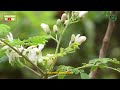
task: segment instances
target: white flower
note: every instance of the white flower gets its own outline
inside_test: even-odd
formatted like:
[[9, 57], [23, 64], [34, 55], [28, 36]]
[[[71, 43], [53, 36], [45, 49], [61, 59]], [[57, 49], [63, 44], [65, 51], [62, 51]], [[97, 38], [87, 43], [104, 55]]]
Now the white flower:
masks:
[[42, 53], [39, 53], [37, 58], [39, 63], [41, 63], [43, 61], [42, 57]]
[[43, 44], [39, 44], [38, 47], [39, 50], [41, 51], [44, 47], [44, 45]]
[[19, 54], [12, 50], [13, 51], [8, 50], [5, 52], [9, 59], [9, 63], [10, 63], [15, 60], [18, 59], [20, 58], [18, 57], [21, 57]]
[[28, 52], [27, 55], [28, 58], [37, 65], [37, 62], [41, 63], [43, 61], [42, 56], [42, 52], [41, 51], [44, 47], [44, 45], [43, 44], [39, 44], [38, 47], [38, 49], [36, 46], [32, 46], [28, 47], [26, 51], [24, 53]]
[[47, 33], [49, 34], [50, 33], [50, 29], [48, 25], [44, 23], [43, 23], [40, 25], [43, 30]]
[[42, 65], [45, 65], [46, 62], [47, 64], [50, 65], [53, 63], [53, 59], [49, 59], [51, 58], [55, 55], [53, 54], [48, 54], [42, 58], [46, 61], [42, 63], [44, 64]]
[[7, 34], [7, 37], [9, 41], [13, 41], [13, 36], [11, 32], [10, 31], [8, 36]]
[[9, 46], [4, 46], [2, 49], [4, 50], [9, 48]]
[[84, 15], [88, 13], [88, 11], [79, 11], [79, 16], [80, 18], [84, 16]]
[[78, 42], [80, 37], [80, 34], [78, 34], [75, 38], [75, 42]]
[[86, 40], [86, 36], [83, 36], [79, 37], [78, 43], [81, 44]]
[[36, 64], [37, 64], [37, 58], [36, 51], [37, 50], [33, 49], [29, 51], [28, 56], [29, 60], [30, 60]]
[[20, 51], [21, 53], [24, 49], [24, 48], [21, 44], [21, 47], [17, 49]]
[[87, 11], [73, 11], [74, 16], [78, 16], [80, 18], [85, 17], [83, 16], [89, 12]]
[[[69, 45], [70, 45], [75, 42], [79, 43], [81, 45], [86, 40], [86, 37], [85, 36], [80, 36], [80, 34], [78, 34], [75, 38], [74, 34], [71, 36], [71, 40], [70, 42]], [[73, 39], [74, 38], [74, 39]], [[73, 41], [74, 40], [74, 41]]]

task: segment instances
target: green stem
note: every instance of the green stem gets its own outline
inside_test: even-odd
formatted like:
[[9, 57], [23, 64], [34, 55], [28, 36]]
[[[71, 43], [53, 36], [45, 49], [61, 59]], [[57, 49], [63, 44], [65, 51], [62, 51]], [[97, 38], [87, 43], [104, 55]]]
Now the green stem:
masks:
[[118, 69], [106, 66], [103, 67], [114, 70], [118, 72], [120, 72]]
[[[55, 54], [59, 53], [58, 52], [58, 51], [62, 37], [65, 31], [69, 24], [67, 24], [64, 29], [61, 35], [60, 36], [56, 49]], [[49, 70], [50, 72], [53, 68], [57, 60], [57, 57], [53, 62], [53, 63], [50, 68]]]
[[24, 58], [36, 68], [44, 77], [46, 75], [40, 68], [31, 61], [24, 55], [13, 47], [3, 40], [1, 38], [0, 41], [4, 43], [14, 50], [16, 52], [21, 56]]
[[69, 24], [67, 24], [64, 29], [61, 35], [60, 36], [56, 49], [55, 54], [59, 53], [58, 52], [59, 47], [61, 42], [62, 37]]
[[29, 67], [25, 65], [23, 66], [32, 72], [36, 75], [41, 79], [41, 75], [40, 74]]
[[47, 78], [50, 79], [51, 79], [58, 76], [60, 74], [55, 74], [57, 75], [53, 75], [49, 77]]
[[50, 37], [58, 43], [58, 40], [56, 39], [52, 36]]
[[81, 69], [93, 66], [92, 64], [90, 65], [86, 65], [79, 67], [77, 67], [77, 69]]

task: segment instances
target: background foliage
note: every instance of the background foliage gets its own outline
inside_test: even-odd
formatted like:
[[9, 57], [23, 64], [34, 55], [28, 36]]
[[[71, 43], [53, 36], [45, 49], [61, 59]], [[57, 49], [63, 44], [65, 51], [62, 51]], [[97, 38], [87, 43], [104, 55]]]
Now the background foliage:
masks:
[[[98, 58], [99, 51], [101, 47], [102, 41], [103, 38], [107, 28], [108, 22], [108, 18], [109, 18], [105, 12], [103, 11], [90, 11], [86, 16], [86, 17], [79, 22], [75, 24], [72, 24], [66, 31], [63, 38], [64, 38], [61, 43], [61, 47], [67, 47], [69, 43], [70, 39], [70, 38], [73, 33], [77, 35], [79, 32], [81, 35], [85, 35], [87, 38], [86, 42], [80, 46], [80, 49], [76, 51], [76, 52], [72, 54], [69, 54], [66, 56], [58, 59], [60, 60], [57, 62], [57, 66], [60, 65], [65, 65], [70, 66], [77, 67], [82, 65], [82, 63], [88, 63], [90, 59]], [[40, 28], [40, 24], [43, 23], [49, 24], [51, 28], [55, 23], [58, 17], [59, 18], [60, 18], [62, 11], [0, 11], [0, 24], [5, 24], [9, 26], [10, 26], [11, 30], [15, 39], [19, 38], [22, 40], [31, 37], [39, 35], [43, 35], [45, 34], [43, 30]], [[35, 78], [37, 77], [24, 68], [22, 69], [15, 68], [10, 66], [6, 57], [2, 57], [4, 58], [0, 58], [0, 78]], [[120, 30], [119, 32], [120, 25], [119, 27], [120, 22], [119, 21], [119, 16], [118, 19], [116, 23], [116, 29], [113, 33], [110, 44], [109, 49], [109, 50], [107, 53], [107, 57], [112, 58], [117, 58], [117, 60], [120, 60], [120, 41], [119, 36]], [[120, 78], [120, 74], [118, 72], [111, 70], [107, 69], [103, 69], [105, 70], [100, 71], [99, 78], [106, 78], [104, 79], [111, 78]], [[53, 40], [49, 40], [49, 41], [43, 50], [43, 55], [45, 55], [48, 53], [54, 53], [56, 45], [56, 44]], [[5, 14], [15, 14], [17, 17], [17, 21], [15, 22], [7, 22], [3, 21], [3, 15]], [[79, 78], [79, 75], [70, 75], [65, 78], [69, 78], [74, 79]], [[89, 73], [90, 69], [86, 69], [87, 71], [87, 73]], [[1, 37], [6, 37], [4, 36], [0, 36]], [[111, 64], [115, 67], [117, 67], [113, 65], [114, 64]]]

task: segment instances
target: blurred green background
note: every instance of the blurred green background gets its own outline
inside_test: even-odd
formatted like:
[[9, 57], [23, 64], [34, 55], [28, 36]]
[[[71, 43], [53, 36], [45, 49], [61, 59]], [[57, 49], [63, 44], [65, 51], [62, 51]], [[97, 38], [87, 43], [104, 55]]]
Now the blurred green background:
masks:
[[[96, 58], [98, 58], [100, 47], [101, 49], [102, 40], [106, 31], [108, 23], [108, 17], [107, 17], [105, 12], [103, 11], [89, 11], [85, 18], [82, 19], [81, 22], [79, 22], [68, 27], [68, 28], [64, 34], [61, 44], [61, 47], [67, 47], [69, 43], [72, 34], [73, 34], [77, 35], [78, 33], [82, 35], [85, 35], [87, 38], [86, 42], [81, 45], [79, 51], [78, 49], [75, 53], [67, 55], [67, 56], [60, 58], [59, 59], [56, 65], [57, 66], [62, 65], [66, 65], [70, 66], [77, 67], [82, 65], [82, 63], [88, 63], [89, 60]], [[52, 27], [56, 22], [57, 19], [60, 18], [63, 11], [0, 11], [0, 24], [5, 24], [11, 27], [11, 31], [13, 34], [14, 38], [20, 38], [21, 40], [38, 35], [42, 35], [45, 34], [43, 30], [40, 28], [40, 24], [42, 23], [46, 23], [47, 24], [52, 28]], [[0, 79], [5, 79], [9, 78], [18, 79], [26, 79], [37, 78], [36, 76], [26, 69], [25, 68], [21, 69], [13, 67], [10, 66], [7, 59], [3, 61], [1, 57], [0, 59]], [[120, 27], [119, 16], [118, 19], [116, 22], [116, 27], [112, 35], [112, 37], [110, 43], [109, 49], [107, 53], [107, 57], [120, 59], [120, 40], [119, 36], [120, 32]], [[105, 69], [100, 71], [99, 76], [98, 78], [109, 79], [111, 79], [120, 78], [120, 73], [107, 69]], [[48, 53], [54, 53], [56, 45], [56, 44], [53, 40], [49, 40], [49, 41], [43, 50], [43, 55], [45, 55]], [[3, 21], [3, 16], [6, 14], [15, 14], [17, 18], [18, 19], [14, 22], [7, 22]], [[72, 75], [65, 78], [75, 79], [79, 79], [80, 76], [78, 75]], [[89, 73], [90, 69], [86, 69], [86, 72]], [[114, 65], [113, 65], [111, 66], [118, 67]]]

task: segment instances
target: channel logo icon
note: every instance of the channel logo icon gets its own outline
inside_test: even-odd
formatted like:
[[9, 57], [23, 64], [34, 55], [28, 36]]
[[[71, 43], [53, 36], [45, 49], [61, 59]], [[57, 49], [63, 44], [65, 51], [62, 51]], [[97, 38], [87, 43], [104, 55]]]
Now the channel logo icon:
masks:
[[4, 15], [4, 21], [16, 21], [16, 15]]

